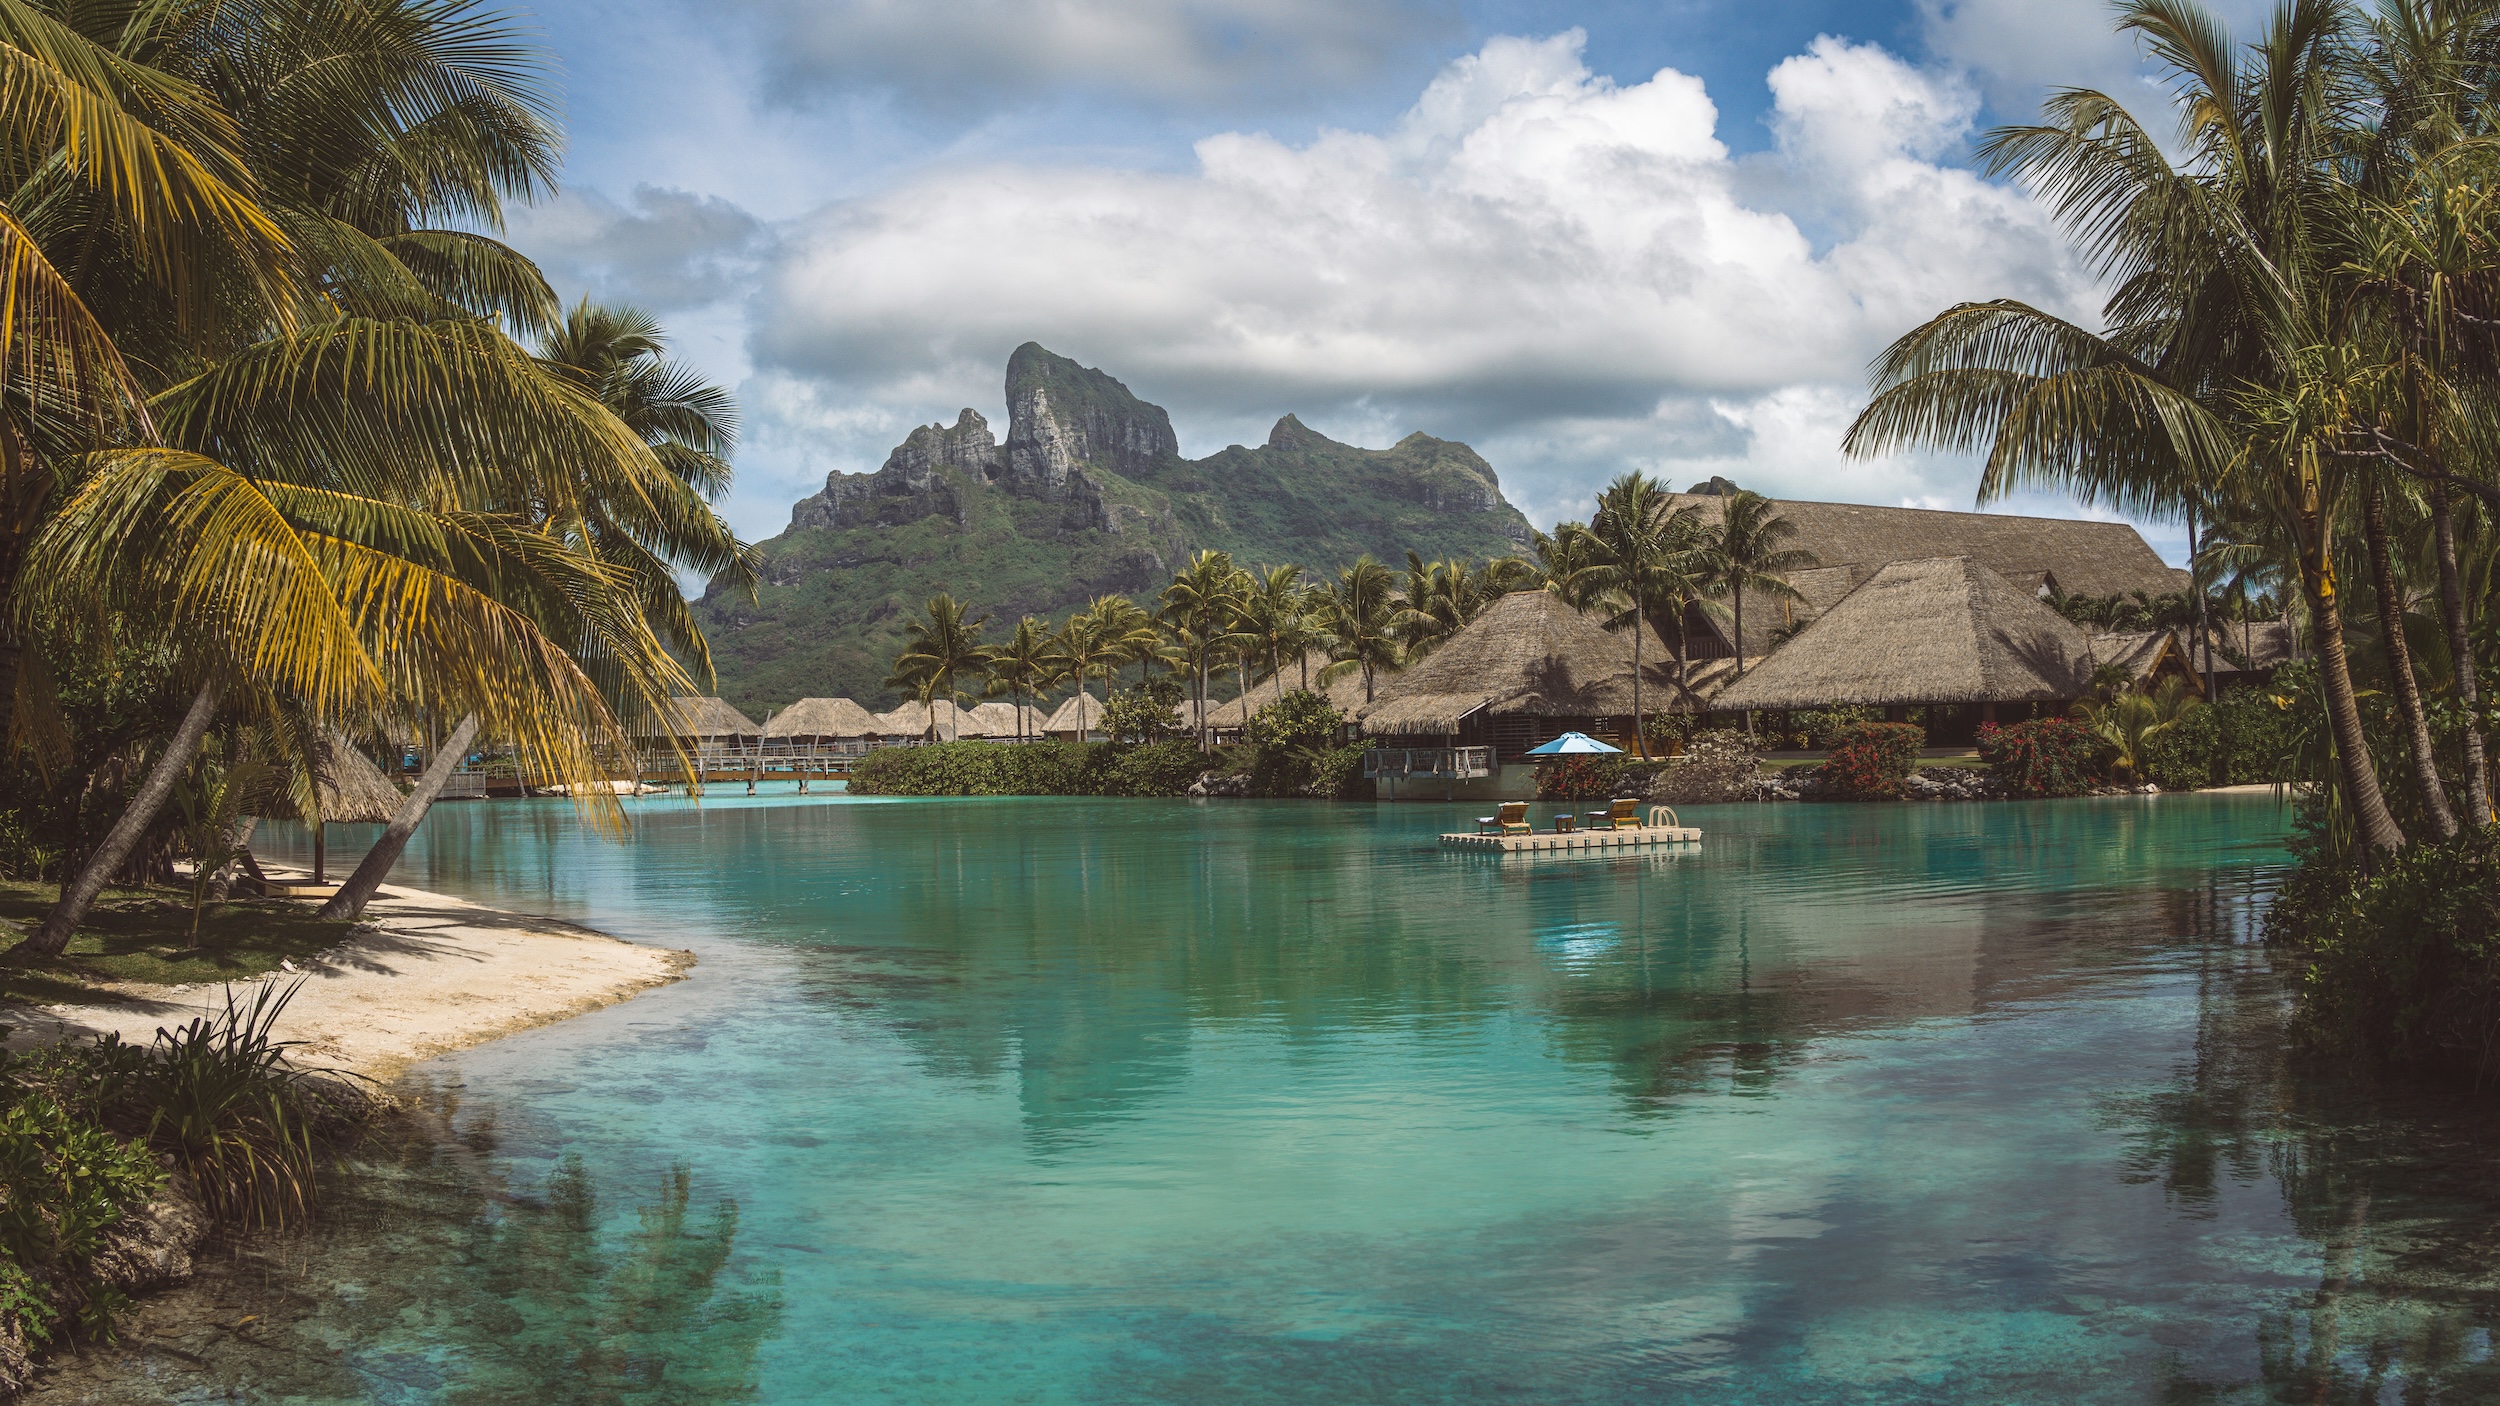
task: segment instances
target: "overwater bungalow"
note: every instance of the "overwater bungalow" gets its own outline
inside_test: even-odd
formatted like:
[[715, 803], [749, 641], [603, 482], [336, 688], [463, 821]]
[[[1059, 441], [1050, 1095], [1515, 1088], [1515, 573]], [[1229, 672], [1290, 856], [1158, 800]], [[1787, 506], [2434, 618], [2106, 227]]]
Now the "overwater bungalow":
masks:
[[753, 751], [761, 742], [763, 729], [719, 697], [678, 697], [671, 700], [669, 727], [680, 746], [698, 754]]
[[1712, 700], [1716, 711], [1787, 711], [1849, 705], [1879, 708], [1896, 720], [1910, 707], [1927, 709], [1931, 736], [1990, 722], [2058, 711], [2090, 690], [2096, 659], [2091, 638], [2024, 588], [1969, 554], [1888, 563]]
[[850, 698], [803, 698], [769, 717], [762, 730], [762, 751], [767, 755], [821, 755], [829, 752], [865, 752], [878, 731], [876, 716]]

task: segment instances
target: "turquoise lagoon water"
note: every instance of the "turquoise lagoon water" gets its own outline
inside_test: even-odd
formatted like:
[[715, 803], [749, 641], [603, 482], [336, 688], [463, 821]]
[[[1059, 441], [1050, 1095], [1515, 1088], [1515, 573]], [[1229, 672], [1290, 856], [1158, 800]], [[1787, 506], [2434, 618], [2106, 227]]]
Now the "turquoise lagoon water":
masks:
[[559, 802], [439, 807], [400, 872], [406, 881], [696, 951], [693, 978], [616, 1008], [427, 1065], [416, 1081], [452, 1133], [346, 1179], [320, 1232], [231, 1276], [211, 1297], [247, 1325], [144, 1378], [181, 1399], [412, 1402], [1900, 1402], [2490, 1399], [2498, 1145], [2470, 1100], [2369, 1090], [2288, 1057], [2285, 988], [2252, 933], [2282, 856], [2285, 815], [2265, 796], [1996, 805], [1734, 807], [1691, 812], [1710, 838], [1691, 854], [1499, 859], [1437, 850], [1464, 807], [1043, 800], [890, 801], [785, 796], [639, 803], [630, 840], [598, 840]]

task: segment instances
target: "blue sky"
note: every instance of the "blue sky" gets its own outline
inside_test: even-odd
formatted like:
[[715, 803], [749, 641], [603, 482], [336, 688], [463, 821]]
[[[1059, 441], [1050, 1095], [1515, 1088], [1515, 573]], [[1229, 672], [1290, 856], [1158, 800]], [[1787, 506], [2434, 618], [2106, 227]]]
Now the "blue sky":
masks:
[[2035, 204], [1967, 169], [1970, 139], [1991, 122], [2028, 114], [2048, 83], [2100, 85], [2149, 110], [2160, 96], [2093, 0], [1651, 0], [726, 0], [565, 0], [529, 14], [557, 61], [571, 144], [561, 196], [515, 215], [509, 234], [567, 294], [642, 303], [671, 327], [682, 354], [739, 392], [748, 422], [730, 518], [750, 538], [772, 535], [829, 471], [870, 471], [912, 426], [976, 407], [1002, 429], [1004, 356], [1027, 338], [1109, 371], [1172, 412], [1186, 453], [1257, 441], [1287, 411], [1337, 438], [1380, 446], [1418, 429], [1476, 444], [1532, 519], [1577, 515], [1594, 485], [1633, 467], [1682, 483], [1720, 472], [1777, 495], [1969, 508], [1972, 465], [1929, 455], [1868, 464], [1837, 455], [1870, 355], [1923, 317], [1963, 297], [2018, 296], [2089, 319], [2099, 291]]

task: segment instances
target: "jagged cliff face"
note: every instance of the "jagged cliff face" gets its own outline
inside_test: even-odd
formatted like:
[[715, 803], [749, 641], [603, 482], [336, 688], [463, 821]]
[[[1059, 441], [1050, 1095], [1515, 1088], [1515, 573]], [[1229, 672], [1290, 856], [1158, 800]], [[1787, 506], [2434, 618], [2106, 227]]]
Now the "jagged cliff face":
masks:
[[1366, 552], [1394, 563], [1410, 548], [1428, 557], [1501, 555], [1529, 541], [1529, 524], [1502, 496], [1493, 469], [1466, 445], [1415, 433], [1388, 450], [1367, 450], [1331, 441], [1286, 415], [1259, 448], [1235, 446], [1201, 460], [1182, 459], [1169, 416], [1108, 375], [1028, 343], [1010, 357], [1005, 386], [1010, 421], [1003, 444], [976, 410], [914, 429], [873, 474], [829, 474], [823, 491], [794, 505], [790, 530], [763, 545], [765, 586], [753, 607], [716, 590], [701, 605], [726, 698], [751, 711], [779, 707], [806, 695], [850, 696], [875, 707], [893, 701], [881, 683], [906, 621], [937, 590], [971, 601], [1006, 625], [1026, 613], [1057, 619], [1097, 594], [1150, 594], [1196, 549], [1227, 549], [1246, 565], [1293, 562], [1324, 574]]

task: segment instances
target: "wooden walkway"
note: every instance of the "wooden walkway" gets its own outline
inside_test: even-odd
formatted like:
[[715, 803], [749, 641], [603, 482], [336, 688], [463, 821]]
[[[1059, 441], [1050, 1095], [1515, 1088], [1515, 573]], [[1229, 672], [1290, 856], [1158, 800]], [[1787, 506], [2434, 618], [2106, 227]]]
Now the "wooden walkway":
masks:
[[1626, 829], [1575, 830], [1561, 833], [1499, 834], [1446, 833], [1440, 836], [1442, 846], [1502, 853], [1627, 850], [1699, 843], [1703, 833], [1697, 828], [1674, 826], [1658, 826]]

